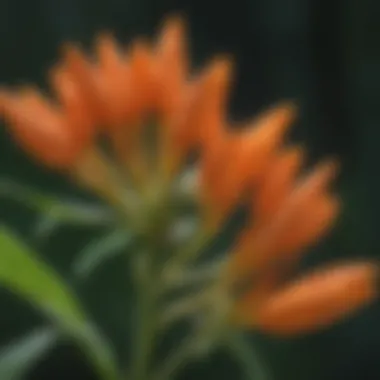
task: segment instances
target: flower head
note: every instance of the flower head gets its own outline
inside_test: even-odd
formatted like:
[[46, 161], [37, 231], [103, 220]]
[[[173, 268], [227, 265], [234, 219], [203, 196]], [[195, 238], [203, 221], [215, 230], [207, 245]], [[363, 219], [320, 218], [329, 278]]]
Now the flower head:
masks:
[[[190, 74], [184, 23], [179, 17], [167, 19], [157, 40], [153, 43], [140, 39], [127, 48], [120, 46], [113, 36], [107, 33], [97, 36], [91, 56], [74, 44], [65, 44], [60, 60], [49, 73], [49, 82], [53, 91], [53, 99], [48, 98], [35, 88], [27, 87], [17, 90], [1, 89], [0, 94], [0, 112], [17, 142], [38, 161], [57, 169], [63, 169], [127, 214], [142, 237], [158, 231], [162, 234], [177, 221], [178, 202], [186, 201], [176, 186], [190, 164], [197, 174], [197, 186], [191, 194], [192, 211], [200, 215], [199, 228], [171, 258], [175, 265], [169, 266], [165, 261], [161, 266], [185, 270], [221, 228], [239, 204], [244, 204], [249, 212], [247, 224], [239, 235], [211, 288], [209, 303], [228, 299], [228, 321], [280, 334], [304, 333], [327, 325], [366, 304], [375, 297], [375, 278], [378, 270], [376, 264], [360, 263], [345, 265], [319, 272], [296, 282], [289, 281], [302, 254], [330, 230], [339, 212], [340, 203], [329, 187], [336, 173], [336, 163], [329, 160], [318, 165], [306, 174], [302, 172], [304, 148], [284, 144], [287, 131], [295, 116], [295, 106], [290, 103], [281, 103], [245, 125], [242, 131], [232, 128], [226, 114], [233, 64], [229, 58], [219, 56], [198, 73]], [[106, 138], [112, 148], [103, 152], [101, 143]], [[190, 153], [197, 153], [197, 163], [189, 162]], [[158, 213], [168, 213], [167, 218], [157, 218]], [[221, 312], [216, 307], [212, 317]]]

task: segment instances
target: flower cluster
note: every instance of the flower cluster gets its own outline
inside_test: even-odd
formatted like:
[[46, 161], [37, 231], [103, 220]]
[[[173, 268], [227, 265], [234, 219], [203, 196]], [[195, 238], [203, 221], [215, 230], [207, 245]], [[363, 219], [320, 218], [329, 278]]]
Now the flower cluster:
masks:
[[[333, 161], [323, 162], [307, 173], [303, 172], [304, 152], [300, 147], [285, 144], [285, 134], [295, 115], [295, 107], [288, 103], [280, 104], [241, 128], [232, 128], [226, 116], [226, 112], [233, 65], [229, 58], [219, 56], [199, 72], [190, 74], [185, 35], [185, 25], [181, 19], [174, 17], [166, 21], [157, 41], [153, 43], [140, 39], [127, 48], [121, 47], [110, 34], [102, 34], [97, 38], [92, 55], [69, 43], [63, 48], [61, 58], [49, 74], [52, 98], [31, 86], [14, 89], [2, 89], [0, 93], [0, 111], [17, 143], [38, 161], [54, 169], [65, 172], [100, 195], [128, 216], [128, 223], [140, 233], [165, 232], [167, 228], [178, 222], [177, 202], [191, 200], [192, 210], [199, 218], [195, 231], [181, 241], [179, 250], [171, 249], [162, 261], [158, 277], [161, 282], [171, 283], [184, 278], [202, 251], [215, 236], [237, 207], [245, 204], [249, 215], [246, 224], [220, 266], [203, 292], [204, 303], [198, 304], [197, 312], [212, 309], [211, 320], [223, 313], [225, 326], [232, 324], [283, 335], [305, 333], [331, 324], [374, 299], [376, 295], [377, 265], [367, 262], [345, 263], [318, 270], [295, 281], [288, 282], [302, 254], [331, 228], [339, 211], [339, 201], [329, 188], [337, 169]], [[187, 197], [179, 188], [188, 172], [196, 173]]]

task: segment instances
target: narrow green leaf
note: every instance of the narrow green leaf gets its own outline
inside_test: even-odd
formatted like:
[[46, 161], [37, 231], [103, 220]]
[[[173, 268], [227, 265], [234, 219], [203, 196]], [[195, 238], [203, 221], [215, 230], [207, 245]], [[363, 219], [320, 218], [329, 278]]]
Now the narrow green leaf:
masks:
[[0, 351], [0, 379], [16, 380], [20, 380], [24, 379], [27, 373], [53, 346], [57, 341], [59, 335], [55, 329], [51, 328], [41, 328], [14, 342]]
[[97, 269], [103, 263], [119, 254], [131, 243], [132, 239], [131, 235], [127, 232], [123, 230], [115, 230], [93, 241], [86, 246], [79, 254], [73, 265], [73, 271], [76, 276], [83, 278], [87, 277]]
[[68, 200], [61, 200], [60, 198], [44, 194], [24, 185], [8, 180], [0, 180], [0, 196], [16, 201], [41, 213], [45, 216], [60, 223], [70, 223], [74, 224], [95, 226], [102, 225], [106, 225], [115, 221], [115, 217], [109, 209], [96, 205], [91, 205], [80, 201]]
[[43, 195], [27, 186], [15, 182], [7, 179], [1, 179], [0, 184], [0, 196], [5, 197], [26, 205], [34, 209], [41, 211], [45, 211], [51, 207], [51, 205], [55, 203], [52, 197], [47, 196]]
[[55, 218], [49, 215], [42, 215], [36, 222], [33, 229], [33, 233], [34, 237], [40, 240], [46, 239], [50, 236], [61, 226], [61, 222]]
[[80, 201], [66, 200], [57, 200], [55, 204], [50, 209], [49, 214], [55, 217], [63, 222], [69, 223], [73, 223], [77, 224], [98, 226], [99, 225], [107, 225], [110, 223], [114, 223], [116, 219], [113, 214], [110, 210], [104, 207], [97, 205], [91, 205]]
[[244, 371], [247, 380], [270, 380], [271, 377], [262, 358], [259, 355], [254, 345], [249, 343], [245, 337], [240, 334], [236, 333], [231, 333], [226, 342], [226, 346], [239, 362], [243, 371]]
[[39, 259], [35, 254], [8, 231], [3, 228], [0, 231], [0, 282], [13, 292], [29, 301], [33, 306], [39, 309], [55, 322], [61, 331], [71, 336], [87, 355], [104, 380], [115, 380], [119, 378], [117, 373], [115, 361], [111, 348], [86, 316], [76, 297], [53, 270]]

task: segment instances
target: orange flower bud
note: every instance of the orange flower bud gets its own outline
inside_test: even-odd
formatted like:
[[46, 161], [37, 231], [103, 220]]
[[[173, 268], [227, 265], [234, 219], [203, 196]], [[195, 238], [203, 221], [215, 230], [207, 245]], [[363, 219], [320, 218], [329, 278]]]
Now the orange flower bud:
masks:
[[93, 62], [91, 62], [79, 48], [71, 44], [65, 44], [62, 48], [63, 58], [62, 63], [75, 81], [82, 92], [84, 98], [87, 101], [91, 111], [91, 114], [95, 116], [95, 119], [98, 125], [103, 125], [106, 118], [105, 113], [104, 103], [102, 99], [99, 95], [99, 87], [96, 78], [96, 70]]
[[214, 146], [219, 143], [220, 130], [225, 124], [224, 118], [228, 99], [228, 93], [231, 85], [232, 69], [232, 63], [230, 59], [224, 57], [220, 57], [215, 59], [205, 70], [202, 74], [203, 86], [203, 99], [201, 112], [202, 114], [201, 118], [202, 122], [199, 128], [200, 136], [199, 134], [200, 141], [206, 151], [206, 152]]
[[157, 84], [154, 69], [154, 57], [148, 44], [142, 40], [137, 40], [130, 49], [130, 82], [131, 102], [128, 121], [131, 125], [138, 125], [149, 115], [143, 114], [155, 108], [156, 100], [156, 88]]
[[[275, 150], [281, 142], [285, 132], [289, 125], [294, 113], [294, 107], [285, 104], [263, 115], [255, 124], [256, 128], [248, 132], [230, 134], [225, 140], [224, 144], [218, 142], [219, 154], [214, 156], [214, 161], [207, 157], [211, 152], [211, 147], [207, 148], [205, 161], [203, 170], [205, 174], [204, 181], [208, 180], [210, 197], [213, 203], [213, 212], [217, 213], [216, 218], [218, 220], [225, 218], [233, 208], [244, 195], [252, 183], [252, 179], [260, 177], [267, 168], [272, 159]], [[206, 171], [206, 165], [208, 165], [208, 171]]]
[[299, 147], [295, 147], [286, 150], [278, 154], [270, 165], [262, 180], [262, 184], [259, 185], [257, 190], [253, 197], [253, 213], [255, 220], [261, 223], [268, 221], [274, 216], [291, 192], [292, 190], [303, 161], [303, 152]]
[[156, 48], [156, 54], [155, 61], [157, 81], [157, 97], [159, 117], [162, 121], [164, 132], [168, 124], [172, 123], [183, 97], [182, 92], [184, 90], [188, 67], [187, 49], [185, 43], [185, 28], [184, 21], [178, 17], [171, 17], [165, 21], [161, 35]]
[[258, 306], [252, 315], [252, 324], [262, 331], [269, 333], [283, 336], [309, 333], [328, 326], [336, 322], [345, 316], [350, 314], [372, 301], [378, 295], [377, 284], [378, 266], [370, 263], [358, 263], [338, 266], [317, 271], [299, 280], [270, 296]]
[[268, 169], [269, 165], [276, 150], [282, 142], [286, 132], [289, 128], [295, 116], [295, 108], [292, 104], [284, 103], [264, 113], [258, 118], [253, 121], [246, 131], [233, 135], [234, 152], [229, 164], [234, 167], [233, 173], [247, 184], [251, 181], [256, 182]]
[[[188, 128], [193, 130], [192, 137], [197, 145], [201, 147], [201, 166], [207, 177], [210, 170], [219, 169], [223, 166], [221, 159], [226, 159], [222, 156], [225, 146], [224, 144], [226, 135], [225, 126], [225, 110], [227, 101], [228, 91], [230, 85], [232, 73], [232, 63], [227, 57], [219, 57], [208, 65], [193, 82], [194, 100], [194, 112], [187, 124]], [[218, 165], [214, 165], [214, 157], [217, 157]]]
[[201, 157], [203, 161], [201, 165], [202, 169], [202, 180], [204, 184], [204, 192], [208, 193], [206, 189], [214, 181], [212, 178], [220, 171], [220, 167], [224, 167], [222, 160], [226, 160], [225, 141], [226, 132], [223, 130], [224, 124], [224, 104], [226, 100], [228, 83], [230, 82], [231, 68], [231, 62], [224, 58], [219, 58], [210, 64], [208, 68], [201, 73], [192, 80], [184, 84], [182, 91], [178, 98], [178, 108], [174, 113], [172, 121], [168, 125], [168, 138], [171, 144], [169, 150], [172, 152], [170, 161], [172, 161], [171, 165], [175, 167], [190, 150], [202, 146]]
[[283, 260], [293, 262], [299, 258], [298, 254], [320, 238], [332, 225], [339, 211], [339, 201], [325, 193], [327, 186], [335, 172], [335, 166], [328, 163], [318, 168], [298, 184], [285, 201], [279, 211], [267, 223], [261, 224], [260, 221], [244, 231], [232, 259], [232, 270], [242, 274], [265, 266], [278, 260]]
[[311, 244], [319, 239], [329, 229], [330, 229], [335, 220], [340, 208], [340, 202], [336, 197], [325, 195], [310, 201], [308, 209], [298, 215], [298, 218], [289, 223], [290, 227], [287, 234], [280, 240], [282, 244], [281, 247], [284, 257], [289, 258], [288, 256], [295, 257], [298, 252], [306, 248]]
[[105, 118], [104, 122], [106, 128], [120, 128], [125, 123], [128, 116], [132, 94], [129, 87], [130, 81], [130, 76], [129, 67], [125, 55], [122, 53], [113, 36], [104, 32], [98, 36], [95, 46], [98, 60], [98, 64], [95, 68], [94, 80], [97, 86], [98, 96], [101, 100], [104, 106]]
[[198, 114], [199, 141], [201, 146], [201, 173], [200, 177], [201, 199], [205, 206], [213, 215], [214, 222], [218, 222], [221, 216], [225, 215], [225, 211], [219, 208], [220, 204], [218, 196], [218, 179], [224, 173], [231, 148], [230, 140], [225, 129], [224, 113], [231, 73], [231, 62], [226, 59], [217, 59], [202, 73], [201, 80], [203, 83], [202, 101], [199, 105]]
[[199, 143], [198, 139], [199, 135], [198, 127], [202, 124], [202, 114], [200, 111], [202, 107], [203, 95], [202, 80], [195, 80], [185, 86], [179, 106], [178, 110], [169, 124], [164, 126], [162, 133], [163, 137], [162, 146], [162, 166], [166, 177], [170, 177], [178, 168], [190, 150], [195, 149]]
[[1, 92], [0, 97], [0, 113], [8, 123], [13, 135], [22, 148], [26, 150], [37, 159], [47, 165], [56, 168], [66, 168], [71, 167], [83, 150], [83, 141], [77, 138], [77, 136], [62, 113], [52, 104], [37, 91], [31, 88], [27, 88], [17, 94], [6, 91]]
[[319, 164], [311, 171], [308, 175], [301, 179], [294, 190], [294, 194], [292, 197], [292, 202], [299, 204], [299, 205], [304, 202], [307, 202], [317, 194], [319, 194], [327, 190], [331, 183], [337, 175], [338, 167], [338, 162], [331, 160], [327, 160]]
[[219, 136], [214, 139], [219, 141], [203, 152], [200, 175], [200, 200], [203, 207], [204, 215], [210, 228], [217, 227], [225, 218], [230, 210], [230, 204], [224, 204], [224, 193], [220, 186], [219, 177], [224, 174], [222, 168], [226, 169], [226, 161], [231, 149], [229, 142], [228, 136], [224, 131], [220, 131]]
[[49, 77], [50, 82], [55, 94], [70, 127], [78, 140], [82, 140], [84, 144], [89, 143], [92, 139], [95, 133], [95, 128], [96, 124], [95, 115], [92, 114], [91, 109], [80, 88], [72, 76], [62, 64], [51, 69]]

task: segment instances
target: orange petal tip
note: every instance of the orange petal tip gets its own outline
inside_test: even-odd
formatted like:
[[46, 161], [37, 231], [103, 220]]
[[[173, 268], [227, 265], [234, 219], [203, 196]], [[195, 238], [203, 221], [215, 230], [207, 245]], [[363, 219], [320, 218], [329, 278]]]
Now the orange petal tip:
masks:
[[186, 26], [185, 18], [180, 14], [179, 13], [175, 13], [168, 16], [163, 19], [162, 26], [161, 25], [162, 33], [164, 34], [168, 32], [173, 32], [177, 33], [179, 32], [183, 32]]
[[257, 327], [262, 331], [276, 335], [288, 336], [311, 333], [321, 329], [325, 328], [373, 301], [378, 295], [377, 283], [379, 272], [378, 264], [365, 262], [344, 264], [315, 271], [314, 273], [305, 276], [269, 297], [257, 310], [256, 317]]
[[221, 56], [214, 57], [210, 64], [209, 69], [212, 74], [211, 78], [215, 81], [224, 80], [228, 79], [231, 75], [233, 70], [234, 62], [233, 58], [231, 56], [225, 55], [219, 55]]

